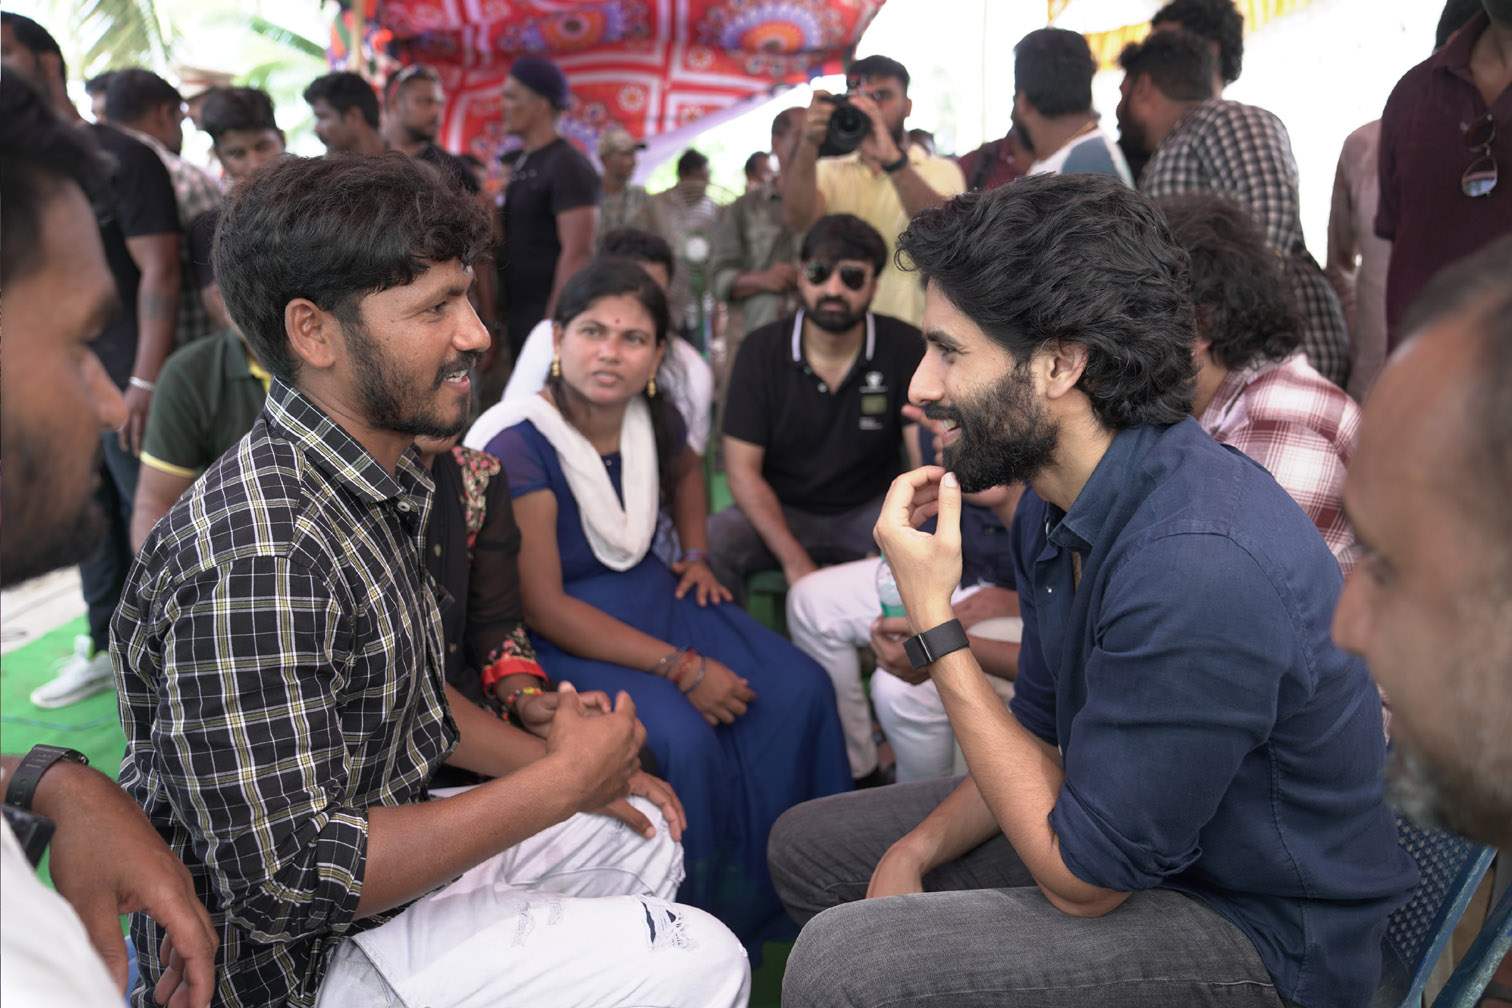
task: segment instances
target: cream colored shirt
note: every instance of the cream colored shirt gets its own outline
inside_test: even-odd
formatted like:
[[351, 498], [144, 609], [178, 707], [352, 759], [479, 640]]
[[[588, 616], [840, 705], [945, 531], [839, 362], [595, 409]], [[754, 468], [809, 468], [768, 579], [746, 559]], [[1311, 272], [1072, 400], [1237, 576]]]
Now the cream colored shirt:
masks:
[[[816, 166], [817, 189], [824, 197], [826, 214], [851, 213], [878, 230], [888, 247], [888, 260], [879, 279], [877, 292], [871, 304], [871, 311], [897, 318], [916, 326], [922, 325], [925, 297], [923, 285], [918, 273], [898, 271], [893, 261], [897, 237], [910, 223], [892, 180], [886, 173], [863, 162], [857, 152], [846, 156], [819, 159]], [[908, 152], [910, 164], [934, 191], [947, 199], [965, 190], [964, 176], [953, 160], [927, 154], [920, 146], [911, 145]]]

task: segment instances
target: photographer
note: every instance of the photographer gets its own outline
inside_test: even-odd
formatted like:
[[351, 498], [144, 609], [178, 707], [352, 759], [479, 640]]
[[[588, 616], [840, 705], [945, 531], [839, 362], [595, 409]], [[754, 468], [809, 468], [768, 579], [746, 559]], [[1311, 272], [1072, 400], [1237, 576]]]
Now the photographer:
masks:
[[[961, 170], [949, 159], [931, 155], [908, 142], [903, 124], [912, 108], [907, 93], [909, 74], [903, 65], [884, 56], [871, 56], [853, 63], [847, 75], [848, 93], [840, 98], [818, 89], [808, 111], [804, 136], [781, 174], [784, 225], [790, 233], [803, 234], [824, 215], [850, 212], [881, 232], [888, 245], [887, 263], [880, 275], [873, 310], [918, 325], [923, 320], [924, 290], [916, 277], [903, 275], [893, 263], [895, 239], [917, 213], [964, 190]], [[859, 112], [870, 120], [870, 132], [862, 133], [866, 125], [854, 113]]]

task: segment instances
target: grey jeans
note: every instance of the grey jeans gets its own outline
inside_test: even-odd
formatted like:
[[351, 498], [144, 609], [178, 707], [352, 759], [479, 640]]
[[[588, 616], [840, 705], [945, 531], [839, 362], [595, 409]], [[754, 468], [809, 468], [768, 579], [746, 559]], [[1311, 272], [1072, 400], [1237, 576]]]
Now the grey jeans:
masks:
[[[876, 549], [873, 533], [884, 495], [848, 511], [835, 514], [817, 514], [783, 506], [782, 512], [790, 530], [816, 564], [824, 566], [861, 559]], [[709, 518], [707, 523], [711, 569], [722, 584], [731, 591], [737, 605], [745, 606], [746, 580], [753, 573], [781, 568], [778, 560], [738, 506], [730, 505]]]
[[1136, 893], [1104, 917], [1085, 919], [1064, 914], [1049, 904], [1002, 835], [924, 877], [927, 893], [865, 901], [869, 876], [885, 850], [938, 805], [960, 778], [915, 782], [833, 796], [801, 804], [785, 813], [773, 827], [768, 856], [776, 888], [790, 914], [804, 926], [786, 967], [782, 1001], [785, 1008], [808, 1006], [1033, 1006], [1037, 1008], [1161, 1008], [1204, 1005], [1275, 1008], [1284, 1004], [1251, 941], [1239, 929], [1198, 900], [1168, 889]]

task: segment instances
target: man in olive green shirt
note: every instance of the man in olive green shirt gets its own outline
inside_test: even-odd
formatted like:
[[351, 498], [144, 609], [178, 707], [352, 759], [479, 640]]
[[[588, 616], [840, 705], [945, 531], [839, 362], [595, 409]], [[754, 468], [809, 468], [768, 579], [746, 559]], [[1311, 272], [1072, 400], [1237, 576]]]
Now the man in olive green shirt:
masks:
[[152, 528], [202, 472], [246, 434], [263, 408], [270, 377], [254, 359], [236, 328], [227, 328], [185, 347], [170, 356], [158, 378], [140, 458], [142, 463], [133, 508], [130, 531], [132, 550], [138, 550]]

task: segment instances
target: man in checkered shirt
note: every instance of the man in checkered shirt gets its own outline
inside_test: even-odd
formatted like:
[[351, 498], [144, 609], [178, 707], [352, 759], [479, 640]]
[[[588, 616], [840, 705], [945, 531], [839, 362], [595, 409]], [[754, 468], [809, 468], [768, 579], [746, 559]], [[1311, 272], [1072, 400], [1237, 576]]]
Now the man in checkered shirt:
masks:
[[1346, 470], [1358, 437], [1360, 411], [1352, 397], [1318, 373], [1298, 351], [1299, 339], [1295, 315], [1288, 307], [1275, 259], [1267, 250], [1256, 225], [1236, 202], [1214, 193], [1195, 193], [1158, 199], [1176, 241], [1191, 258], [1192, 298], [1197, 307], [1198, 335], [1193, 354], [1198, 368], [1192, 410], [1200, 425], [1217, 440], [1238, 449], [1269, 471], [1310, 517], [1346, 573], [1353, 564], [1355, 535], [1343, 512], [1341, 496]]
[[1217, 191], [1245, 205], [1260, 227], [1267, 246], [1281, 258], [1287, 296], [1301, 323], [1301, 346], [1313, 366], [1330, 381], [1342, 387], [1348, 377], [1349, 359], [1347, 328], [1335, 293], [1305, 246], [1299, 214], [1298, 171], [1285, 127], [1270, 111], [1215, 97], [1213, 90], [1213, 52], [1208, 42], [1184, 30], [1163, 30], [1127, 47], [1119, 58], [1125, 70], [1117, 116], [1124, 139], [1153, 153], [1140, 181], [1140, 190], [1155, 198], [1196, 191]]
[[[643, 729], [628, 697], [579, 696], [563, 683], [549, 738], [543, 743], [466, 701], [446, 681], [439, 604], [451, 604], [420, 562], [434, 486], [412, 447], [415, 436], [453, 437], [466, 427], [471, 370], [489, 338], [467, 299], [473, 264], [486, 254], [490, 229], [478, 205], [429, 166], [397, 154], [279, 159], [234, 191], [220, 220], [214, 263], [228, 310], [273, 380], [264, 411], [248, 434], [207, 471], [154, 528], [134, 565], [113, 624], [112, 651], [128, 745], [119, 780], [187, 866], [219, 937], [214, 1005], [494, 1004], [505, 991], [514, 1003], [743, 1005], [750, 973], [741, 945], [706, 913], [669, 902], [682, 877], [680, 804], [666, 784], [638, 770]], [[157, 924], [139, 912], [131, 924], [143, 974], [132, 1000], [145, 1008], [156, 985], [183, 967]], [[428, 780], [443, 762], [495, 779], [448, 797], [429, 795]]]

